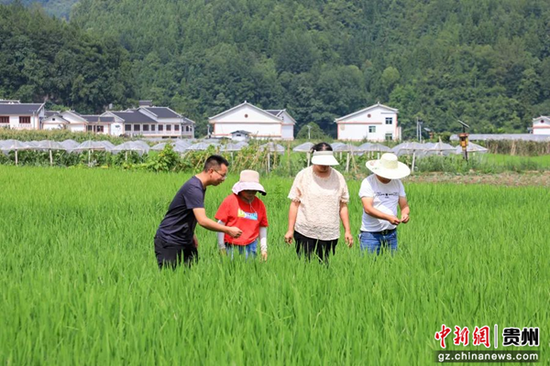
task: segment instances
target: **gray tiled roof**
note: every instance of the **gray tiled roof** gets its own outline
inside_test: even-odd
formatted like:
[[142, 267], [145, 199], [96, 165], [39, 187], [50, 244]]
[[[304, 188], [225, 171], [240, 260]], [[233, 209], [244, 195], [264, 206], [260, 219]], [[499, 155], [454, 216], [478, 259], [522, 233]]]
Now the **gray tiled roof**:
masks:
[[160, 118], [181, 118], [182, 116], [178, 114], [166, 107], [147, 107], [143, 108], [158, 116], [156, 117]]
[[284, 110], [264, 110], [267, 112], [275, 116], [276, 116]]
[[27, 103], [29, 104], [0, 104], [0, 115], [32, 115], [33, 113], [37, 113], [40, 108], [43, 104], [33, 104]]
[[60, 113], [59, 111], [45, 111], [44, 116], [45, 114], [45, 118], [48, 118], [57, 114], [61, 114]]
[[107, 116], [91, 115], [80, 115], [88, 122], [114, 122], [114, 117]]
[[110, 112], [121, 118], [127, 123], [155, 123], [157, 122], [153, 119], [137, 111], [127, 111], [123, 112]]

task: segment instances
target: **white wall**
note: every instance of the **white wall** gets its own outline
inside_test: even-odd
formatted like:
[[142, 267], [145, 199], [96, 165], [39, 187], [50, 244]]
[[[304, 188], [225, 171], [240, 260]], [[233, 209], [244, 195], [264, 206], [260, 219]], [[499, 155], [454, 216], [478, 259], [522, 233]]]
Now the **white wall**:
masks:
[[[39, 117], [37, 116], [30, 116], [30, 121], [29, 125], [28, 123], [21, 124], [19, 123], [20, 119], [19, 120], [20, 116], [15, 116], [11, 115], [10, 117], [9, 115], [9, 126], [11, 129], [24, 130], [39, 129]], [[25, 117], [29, 117], [29, 116], [22, 116]]]
[[[396, 113], [381, 106], [374, 106], [363, 111], [345, 118], [337, 119], [338, 129], [338, 140], [360, 141], [366, 139], [373, 141], [386, 141], [385, 135], [391, 133], [394, 140], [400, 138], [397, 126], [397, 115]], [[369, 133], [368, 126], [376, 126], [376, 133]], [[392, 118], [392, 125], [386, 125], [386, 118]]]
[[9, 125], [11, 129], [17, 129], [19, 125], [19, 116], [9, 116]]
[[86, 132], [86, 126], [84, 125], [67, 125], [67, 129], [72, 132]]
[[227, 113], [212, 121], [224, 123], [235, 122], [244, 123], [253, 122], [280, 122], [280, 120], [266, 112], [263, 112], [249, 105], [243, 105], [241, 107]]
[[33, 129], [40, 129], [40, 121], [39, 116], [31, 116], [31, 125]]
[[[394, 125], [376, 124], [340, 123], [338, 126], [338, 140], [360, 141], [366, 139], [370, 141], [386, 141], [386, 134], [392, 134], [392, 139], [396, 140], [400, 138], [399, 134], [396, 130]], [[369, 126], [375, 126], [375, 133], [369, 133]]]
[[43, 129], [46, 130], [59, 130], [64, 128], [65, 124], [60, 122], [53, 121], [49, 122], [43, 123]]
[[42, 129], [45, 130], [57, 130], [64, 129], [67, 124], [67, 121], [63, 119], [60, 115], [56, 114], [42, 120]]
[[287, 111], [283, 111], [279, 117], [280, 118], [282, 119], [284, 124], [294, 124], [294, 120], [293, 119]]
[[[550, 135], [550, 118], [546, 117], [538, 117], [540, 118], [533, 119], [533, 130], [532, 130], [534, 135]], [[540, 122], [543, 121], [543, 123]]]
[[119, 136], [123, 134], [124, 134], [124, 127], [122, 123], [116, 122], [109, 125], [109, 134], [113, 136]]
[[370, 140], [374, 139], [374, 134], [368, 134], [368, 125], [364, 124], [339, 124], [338, 127], [338, 135], [337, 133], [338, 140], [354, 140], [358, 141], [369, 138]]
[[215, 137], [221, 137], [225, 136], [230, 137], [231, 132], [238, 130], [250, 131], [251, 137], [260, 138], [266, 138], [281, 139], [281, 133], [282, 121], [268, 113], [247, 104], [245, 104], [239, 107], [209, 121], [212, 126], [212, 135]]
[[282, 139], [289, 140], [293, 140], [294, 138], [294, 126], [292, 125], [288, 125], [284, 124], [286, 125], [282, 125]]
[[250, 132], [251, 137], [264, 138], [281, 138], [281, 123], [254, 123], [236, 122], [234, 123], [216, 123], [214, 126], [214, 130], [212, 133], [214, 136], [219, 137], [225, 136], [230, 137], [232, 132], [239, 130]]

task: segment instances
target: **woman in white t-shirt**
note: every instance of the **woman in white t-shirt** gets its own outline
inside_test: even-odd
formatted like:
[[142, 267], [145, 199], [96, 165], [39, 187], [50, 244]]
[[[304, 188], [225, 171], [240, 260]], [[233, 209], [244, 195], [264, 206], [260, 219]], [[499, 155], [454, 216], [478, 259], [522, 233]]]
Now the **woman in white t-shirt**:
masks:
[[328, 260], [330, 252], [334, 253], [340, 234], [340, 221], [342, 222], [345, 232], [345, 241], [350, 248], [354, 242], [350, 229], [348, 210], [349, 192], [344, 178], [341, 173], [330, 166], [339, 165], [333, 154], [332, 147], [327, 143], [322, 142], [312, 147], [313, 154], [312, 159], [312, 166], [304, 169], [298, 173], [288, 196], [292, 200], [289, 211], [288, 231], [285, 235], [285, 242], [291, 244], [294, 238], [296, 245], [296, 252], [300, 258], [303, 253], [308, 261], [314, 252], [321, 262]]
[[[409, 220], [410, 211], [403, 185], [399, 179], [406, 177], [410, 174], [410, 170], [405, 164], [398, 162], [396, 154], [386, 153], [378, 160], [373, 160], [366, 163], [367, 168], [375, 173], [363, 180], [359, 193], [364, 209], [360, 236], [361, 250], [373, 254], [380, 254], [381, 248], [389, 248], [392, 253], [397, 249], [397, 226], [401, 223], [406, 224]], [[398, 218], [398, 204], [401, 212], [401, 219]]]

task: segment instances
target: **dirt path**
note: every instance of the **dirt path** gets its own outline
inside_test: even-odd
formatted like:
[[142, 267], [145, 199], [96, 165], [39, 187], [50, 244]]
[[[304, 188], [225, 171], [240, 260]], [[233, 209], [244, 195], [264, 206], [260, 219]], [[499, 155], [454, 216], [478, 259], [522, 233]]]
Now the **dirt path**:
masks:
[[512, 172], [496, 174], [480, 174], [472, 173], [464, 175], [444, 173], [429, 173], [415, 174], [405, 179], [409, 182], [438, 183], [473, 184], [485, 184], [511, 186], [537, 186], [550, 187], [550, 171], [544, 172], [532, 172], [516, 173]]

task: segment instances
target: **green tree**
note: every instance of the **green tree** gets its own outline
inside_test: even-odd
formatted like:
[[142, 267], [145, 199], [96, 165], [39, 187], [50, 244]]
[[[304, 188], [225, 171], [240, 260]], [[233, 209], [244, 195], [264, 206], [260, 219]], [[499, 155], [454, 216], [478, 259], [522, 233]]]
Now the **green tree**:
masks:
[[321, 141], [325, 141], [331, 138], [326, 134], [324, 132], [315, 122], [310, 122], [301, 127], [296, 136], [297, 139], [304, 139]]

